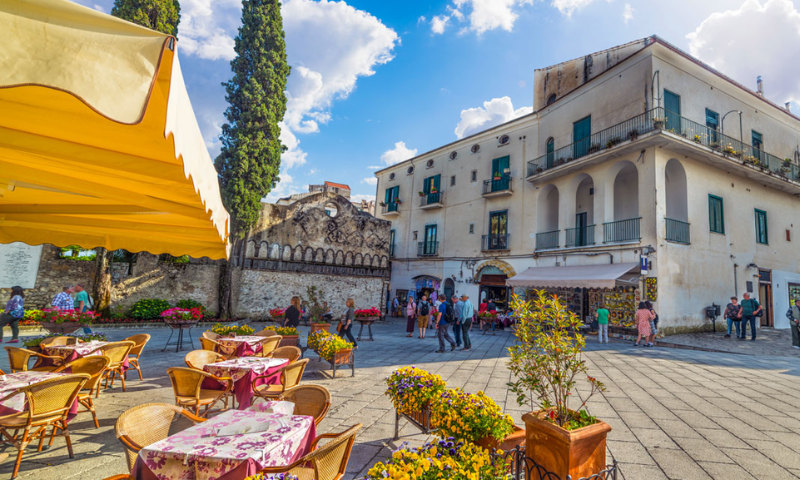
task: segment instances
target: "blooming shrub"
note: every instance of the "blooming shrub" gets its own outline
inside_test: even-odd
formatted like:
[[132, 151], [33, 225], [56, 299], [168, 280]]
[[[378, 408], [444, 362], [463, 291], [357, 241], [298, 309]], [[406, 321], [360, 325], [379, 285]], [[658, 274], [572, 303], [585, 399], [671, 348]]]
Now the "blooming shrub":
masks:
[[238, 326], [236, 325], [227, 326], [217, 323], [212, 327], [210, 331], [217, 334], [221, 336], [227, 336], [233, 334], [240, 336], [252, 335], [254, 333], [254, 329], [247, 325]]
[[92, 323], [94, 319], [99, 317], [99, 315], [92, 311], [81, 312], [76, 310], [45, 309], [41, 311], [41, 317], [40, 322], [47, 323], [73, 323], [87, 324]]
[[431, 403], [431, 427], [438, 429], [435, 433], [441, 437], [452, 437], [473, 443], [490, 436], [500, 441], [514, 431], [514, 423], [511, 417], [502, 413], [498, 405], [481, 391], [476, 394], [467, 393], [458, 388], [445, 391], [438, 400]]
[[276, 319], [285, 317], [285, 313], [286, 309], [284, 308], [278, 308], [274, 309], [269, 309], [269, 314], [271, 318]]
[[190, 322], [201, 319], [203, 317], [203, 313], [200, 308], [185, 309], [176, 307], [160, 312], [160, 316], [164, 321], [181, 322]]
[[446, 385], [439, 375], [435, 375], [414, 366], [407, 366], [394, 371], [386, 380], [388, 388], [385, 393], [390, 397], [395, 408], [402, 414], [410, 414], [414, 412], [420, 412], [435, 399], [439, 398], [444, 390]]
[[169, 302], [167, 300], [159, 299], [143, 299], [134, 303], [131, 309], [130, 314], [131, 318], [147, 320], [160, 319], [160, 313], [170, 308]]
[[278, 327], [273, 330], [279, 335], [284, 336], [299, 335], [299, 331], [294, 327]]
[[187, 309], [190, 310], [195, 309], [199, 309], [202, 314], [206, 314], [206, 309], [204, 305], [196, 300], [190, 299], [184, 299], [176, 302], [176, 307], [183, 309]]
[[371, 307], [373, 308], [365, 309], [355, 310], [354, 314], [356, 318], [371, 317], [380, 317], [380, 310], [375, 307]]
[[404, 444], [401, 448], [393, 452], [392, 457], [385, 462], [380, 462], [374, 465], [368, 472], [364, 480], [435, 480], [500, 480], [508, 478], [504, 462], [498, 461], [494, 465], [488, 451], [480, 447], [449, 438], [415, 448], [411, 448]]
[[496, 319], [498, 315], [496, 310], [487, 311], [477, 313], [479, 318], [490, 320], [488, 319]]
[[308, 347], [313, 350], [317, 351], [324, 339], [331, 336], [330, 332], [323, 330], [318, 330], [309, 336], [308, 343]]
[[25, 348], [39, 347], [42, 341], [47, 338], [62, 336], [77, 337], [81, 342], [100, 341], [108, 341], [106, 334], [97, 332], [90, 334], [71, 335], [55, 334], [50, 334], [32, 337], [28, 337], [23, 340], [23, 344]]
[[353, 343], [347, 341], [337, 335], [329, 335], [323, 339], [319, 347], [316, 351], [322, 357], [330, 361], [332, 360], [337, 352], [348, 349], [352, 349], [354, 347]]

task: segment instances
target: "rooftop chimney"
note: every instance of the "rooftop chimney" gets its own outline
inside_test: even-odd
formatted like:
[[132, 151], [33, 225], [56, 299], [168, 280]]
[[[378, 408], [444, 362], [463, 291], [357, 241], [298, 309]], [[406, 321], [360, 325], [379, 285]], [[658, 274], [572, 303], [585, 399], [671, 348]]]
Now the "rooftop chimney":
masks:
[[757, 76], [757, 93], [762, 96], [764, 95], [763, 84], [762, 78], [759, 74], [759, 76]]
[[786, 112], [791, 112], [791, 102], [785, 102], [785, 109], [788, 111]]

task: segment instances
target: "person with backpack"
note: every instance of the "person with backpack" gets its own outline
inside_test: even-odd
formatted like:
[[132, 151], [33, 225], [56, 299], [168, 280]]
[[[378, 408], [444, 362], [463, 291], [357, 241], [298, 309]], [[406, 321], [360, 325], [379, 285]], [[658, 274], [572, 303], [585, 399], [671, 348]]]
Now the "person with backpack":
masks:
[[[73, 291], [76, 293], [74, 301], [74, 309], [76, 312], [83, 313], [92, 310], [94, 306], [93, 302], [82, 284], [77, 284], [73, 287]], [[91, 329], [88, 325], [84, 325], [83, 330], [84, 334], [89, 335], [93, 333]]]
[[420, 301], [417, 305], [417, 323], [419, 331], [419, 335], [418, 338], [425, 339], [426, 330], [428, 326], [431, 307], [431, 304], [427, 300], [427, 296], [423, 294], [421, 297]]
[[739, 340], [742, 341], [746, 339], [747, 333], [747, 326], [749, 321], [751, 329], [751, 341], [756, 341], [756, 327], [755, 318], [760, 317], [763, 311], [763, 306], [761, 306], [757, 300], [751, 299], [749, 293], [745, 292], [743, 295], [743, 301], [741, 302], [742, 310], [742, 334]]
[[450, 343], [452, 352], [456, 347], [455, 341], [450, 336], [448, 332], [448, 326], [455, 323], [455, 310], [453, 305], [446, 301], [446, 297], [440, 294], [438, 298], [441, 303], [438, 310], [438, 320], [437, 327], [438, 331], [439, 349], [436, 353], [445, 353], [445, 340]]

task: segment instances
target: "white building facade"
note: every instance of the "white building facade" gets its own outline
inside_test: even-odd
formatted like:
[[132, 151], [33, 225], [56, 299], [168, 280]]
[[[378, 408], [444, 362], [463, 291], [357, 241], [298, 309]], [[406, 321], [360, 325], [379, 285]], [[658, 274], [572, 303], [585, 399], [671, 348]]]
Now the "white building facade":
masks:
[[800, 171], [800, 118], [655, 36], [535, 71], [534, 113], [449, 144], [378, 172], [376, 216], [393, 222], [391, 294], [466, 293], [473, 299], [493, 298], [504, 305], [512, 292], [523, 295], [542, 288], [565, 297], [579, 316], [590, 317], [600, 302], [608, 304], [619, 327], [629, 326], [637, 302], [650, 299], [660, 315], [660, 327], [669, 333], [709, 328], [705, 307], [715, 304], [724, 307], [732, 296], [749, 292], [767, 308], [760, 325], [789, 328], [784, 314], [794, 298], [800, 297], [800, 270], [798, 266]]

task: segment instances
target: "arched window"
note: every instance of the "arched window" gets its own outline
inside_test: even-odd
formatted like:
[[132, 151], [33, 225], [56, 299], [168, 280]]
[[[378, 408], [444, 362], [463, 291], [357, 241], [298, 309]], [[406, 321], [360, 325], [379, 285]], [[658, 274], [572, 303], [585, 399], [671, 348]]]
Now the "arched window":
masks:
[[548, 106], [555, 102], [556, 98], [557, 98], [556, 94], [552, 94], [547, 98], [546, 105], [547, 106]]

